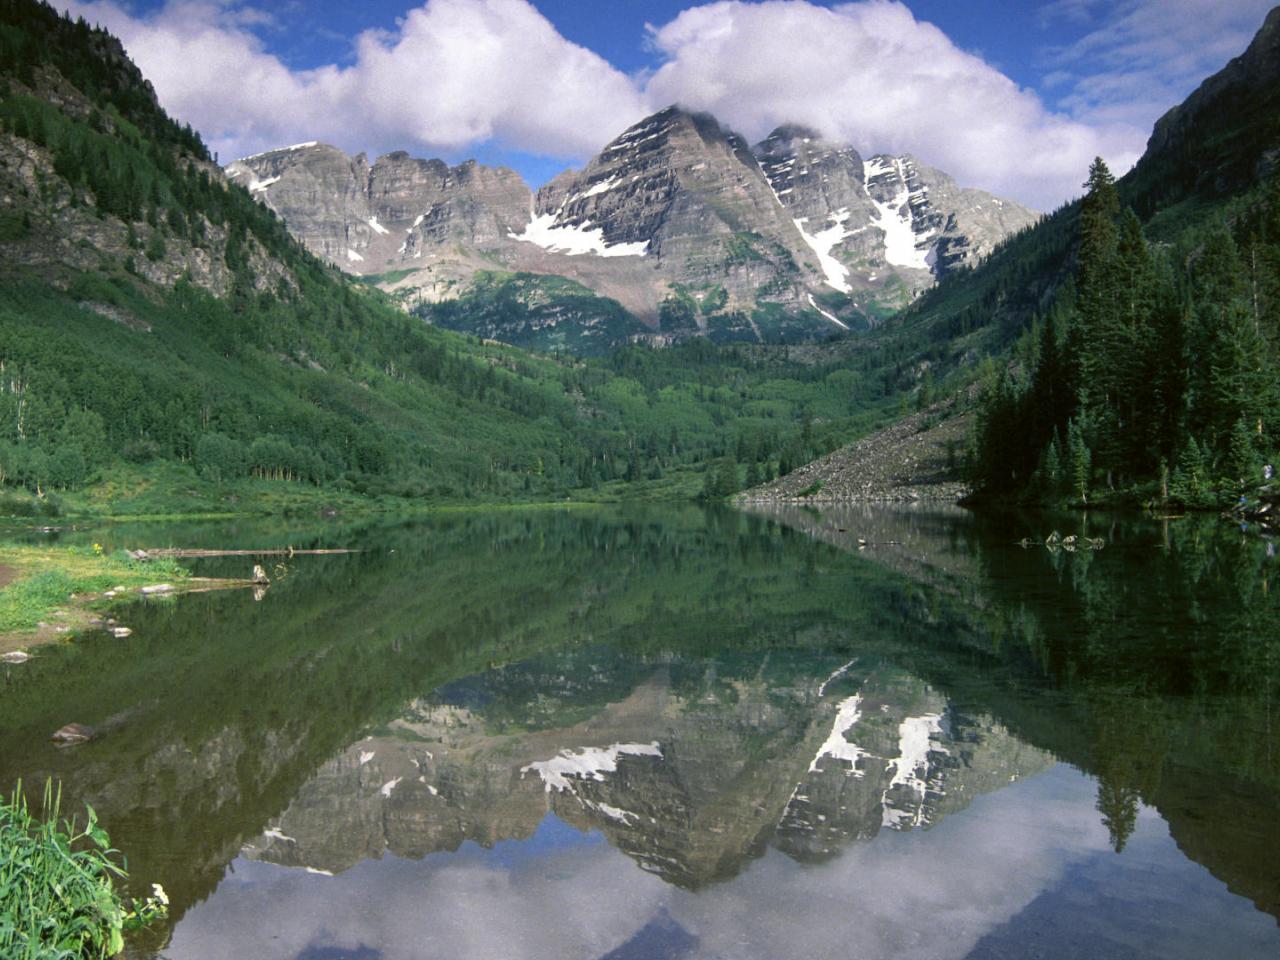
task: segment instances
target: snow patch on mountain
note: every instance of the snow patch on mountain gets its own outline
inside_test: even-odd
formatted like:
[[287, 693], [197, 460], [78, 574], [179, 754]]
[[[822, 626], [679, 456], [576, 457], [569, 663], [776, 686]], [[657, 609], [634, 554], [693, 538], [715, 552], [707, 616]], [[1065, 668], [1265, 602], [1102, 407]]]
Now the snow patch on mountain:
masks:
[[[812, 293], [807, 295], [808, 301], [812, 308], [825, 318], [843, 329], [848, 330], [849, 328], [846, 324], [833, 314], [827, 311], [818, 305]], [[822, 696], [820, 691], [819, 696]]]
[[857, 662], [856, 658], [849, 661], [837, 669], [818, 687], [817, 695], [820, 699], [823, 696], [828, 685], [843, 676]]
[[645, 256], [650, 241], [609, 244], [604, 239], [602, 228], [590, 229], [590, 220], [578, 225], [557, 225], [558, 212], [534, 216], [522, 233], [509, 232], [508, 236], [512, 239], [534, 243], [550, 252], [571, 255], [594, 254], [602, 257]]
[[629, 823], [631, 819], [638, 819], [637, 815], [631, 812], [616, 807], [603, 802], [595, 802], [592, 806], [610, 819], [625, 825]]
[[306, 149], [317, 146], [319, 141], [309, 141], [284, 147], [276, 148], [240, 158], [232, 163], [242, 163], [277, 154]]
[[809, 766], [809, 772], [817, 771], [822, 760], [828, 757], [838, 760], [848, 761], [851, 767], [847, 774], [860, 778], [864, 775], [857, 768], [858, 761], [868, 754], [856, 745], [846, 740], [846, 732], [860, 721], [861, 717], [860, 709], [861, 695], [853, 695], [840, 703], [831, 732], [820, 748]]
[[[902, 158], [876, 156], [867, 161], [864, 167], [866, 184], [869, 196], [879, 214], [872, 224], [884, 232], [885, 259], [889, 264], [925, 270], [930, 269], [933, 251], [931, 244], [921, 246], [914, 230], [910, 207], [911, 193], [907, 185], [908, 175], [904, 168]], [[884, 202], [877, 199], [871, 188], [872, 179], [886, 174], [894, 174], [902, 185], [890, 201]]]
[[[883, 809], [882, 825], [899, 829], [909, 825], [918, 825], [923, 819], [922, 803], [927, 785], [928, 754], [932, 751], [948, 752], [945, 747], [933, 741], [933, 735], [942, 733], [940, 714], [928, 714], [917, 717], [907, 717], [899, 724], [899, 756], [888, 763], [894, 770], [894, 776], [882, 797]], [[920, 799], [913, 814], [894, 806], [889, 794], [894, 787], [905, 786]]]
[[833, 224], [814, 234], [807, 233], [804, 224], [808, 218], [800, 218], [793, 221], [805, 241], [816, 254], [825, 277], [826, 284], [843, 293], [849, 294], [852, 289], [848, 281], [848, 270], [830, 253], [836, 244], [853, 233], [845, 227], [851, 213], [847, 207], [828, 215]]
[[572, 780], [588, 779], [603, 780], [604, 774], [616, 771], [619, 758], [625, 755], [662, 757], [658, 741], [647, 743], [616, 744], [603, 748], [587, 747], [578, 752], [567, 749], [561, 751], [557, 756], [545, 761], [534, 761], [521, 769], [522, 776], [531, 771], [536, 772], [544, 782], [546, 791], [562, 792], [572, 788]]
[[256, 193], [264, 191], [282, 178], [278, 175], [259, 180], [253, 170], [249, 167], [237, 162], [228, 166], [227, 171], [228, 178], [232, 180], [247, 176], [249, 178], [245, 186], [250, 193]]
[[346, 253], [347, 259], [352, 262], [363, 262], [365, 258], [353, 249], [347, 248]]
[[366, 222], [377, 234], [389, 234], [390, 231], [379, 223], [378, 218], [376, 216], [369, 218]]
[[619, 183], [619, 178], [615, 176], [611, 176], [594, 184], [587, 190], [570, 198], [566, 202], [566, 204], [607, 192]]

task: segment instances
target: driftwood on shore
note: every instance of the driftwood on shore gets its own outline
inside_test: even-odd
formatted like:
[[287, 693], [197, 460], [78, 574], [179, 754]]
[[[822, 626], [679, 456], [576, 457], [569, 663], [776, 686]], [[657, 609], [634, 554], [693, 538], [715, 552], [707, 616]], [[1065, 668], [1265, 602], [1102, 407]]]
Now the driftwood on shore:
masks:
[[305, 555], [333, 555], [358, 553], [362, 550], [343, 548], [313, 549], [298, 549], [290, 547], [282, 549], [218, 549], [168, 548], [149, 550], [130, 551], [130, 555], [135, 559], [172, 558], [204, 558], [238, 556], [284, 556], [289, 557]]

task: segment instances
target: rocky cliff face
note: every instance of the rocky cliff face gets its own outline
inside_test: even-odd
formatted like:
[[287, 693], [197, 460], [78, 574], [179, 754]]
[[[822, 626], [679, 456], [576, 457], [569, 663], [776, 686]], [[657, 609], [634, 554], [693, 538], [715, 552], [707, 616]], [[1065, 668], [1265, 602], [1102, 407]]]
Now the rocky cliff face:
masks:
[[824, 140], [815, 130], [793, 126], [780, 127], [754, 148], [759, 165], [779, 202], [788, 210], [820, 267], [826, 285], [868, 305], [903, 306], [938, 279], [961, 266], [971, 266], [1005, 236], [1035, 221], [1034, 211], [977, 190], [959, 188], [952, 178], [907, 156], [876, 155], [864, 161], [853, 147]]
[[255, 194], [285, 220], [292, 233], [314, 252], [356, 274], [380, 273], [416, 262], [449, 244], [480, 246], [499, 241], [528, 223], [532, 194], [517, 174], [507, 169], [486, 167], [470, 161], [453, 168], [438, 160], [420, 160], [400, 151], [378, 158], [371, 166], [363, 154], [351, 158], [335, 147], [307, 142], [236, 161], [225, 168], [229, 177]]
[[1280, 114], [1280, 8], [1272, 9], [1247, 49], [1218, 72], [1204, 81], [1183, 103], [1170, 109], [1155, 125], [1142, 159], [1122, 181], [1125, 199], [1136, 194], [1138, 211], [1144, 217], [1193, 193], [1211, 197], [1231, 194], [1260, 180], [1280, 164], [1280, 126], [1275, 118]]
[[[602, 256], [644, 256], [670, 281], [702, 294], [719, 285], [728, 295], [724, 308], [751, 310], [762, 301], [802, 304], [806, 287], [818, 279], [802, 268], [806, 252], [798, 231], [775, 198], [743, 140], [706, 114], [691, 114], [673, 107], [642, 121], [611, 142], [582, 172], [560, 176], [537, 193], [535, 220], [520, 238], [565, 253], [591, 248]], [[705, 330], [705, 314], [700, 311], [696, 319]]]
[[973, 262], [1008, 233], [1033, 221], [1032, 211], [977, 191], [960, 189], [950, 178], [907, 157], [876, 156], [865, 162], [854, 149], [795, 126], [781, 127], [754, 148], [710, 116], [670, 107], [625, 130], [581, 170], [563, 173], [533, 194], [514, 172], [468, 163], [455, 167], [394, 152], [373, 163], [320, 144], [304, 144], [236, 161], [226, 171], [283, 217], [293, 232], [313, 251], [354, 274], [387, 276], [383, 285], [412, 304], [456, 298], [470, 287], [477, 272], [494, 270], [565, 276], [623, 307], [667, 337], [706, 335], [721, 339], [771, 340], [819, 337], [865, 324], [902, 306], [948, 271]]
[[[226, 261], [229, 233], [227, 225], [206, 206], [150, 203], [145, 211], [139, 202], [135, 217], [121, 214], [120, 203], [95, 193], [91, 178], [75, 173], [69, 161], [67, 143], [88, 128], [113, 140], [122, 135], [117, 117], [102, 110], [93, 93], [80, 90], [51, 63], [43, 63], [21, 76], [8, 76], [10, 63], [0, 64], [0, 86], [7, 94], [6, 122], [0, 121], [0, 271], [23, 269], [45, 277], [55, 286], [66, 287], [66, 270], [94, 273], [125, 272], [167, 288], [184, 279], [221, 297], [230, 291], [234, 276]], [[119, 41], [103, 33], [89, 37], [93, 56], [110, 65], [114, 75], [111, 86], [135, 91], [134, 104], [140, 114], [160, 112], [151, 87], [127, 58]], [[243, 240], [243, 255], [259, 291], [293, 283], [286, 267], [250, 235]], [[203, 178], [213, 191], [227, 189], [222, 171], [202, 154], [169, 142], [165, 147], [178, 177]], [[13, 102], [27, 98], [51, 109], [49, 120], [16, 123]], [[101, 155], [86, 151], [85, 162], [103, 170]], [[49, 128], [64, 125], [63, 140], [49, 136]], [[101, 303], [90, 307], [106, 316]], [[118, 322], [134, 322], [119, 314]], [[33, 118], [41, 112], [28, 109]]]

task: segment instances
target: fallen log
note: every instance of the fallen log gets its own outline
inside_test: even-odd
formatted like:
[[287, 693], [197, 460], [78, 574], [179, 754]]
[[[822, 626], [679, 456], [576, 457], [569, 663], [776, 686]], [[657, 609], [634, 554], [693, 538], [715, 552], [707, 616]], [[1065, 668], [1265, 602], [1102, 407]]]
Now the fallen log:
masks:
[[358, 549], [340, 548], [316, 549], [296, 549], [291, 547], [283, 549], [266, 549], [250, 550], [230, 549], [226, 550], [174, 548], [140, 551], [150, 558], [201, 558], [243, 556], [285, 556], [289, 557], [305, 555], [333, 555], [352, 554], [364, 552]]

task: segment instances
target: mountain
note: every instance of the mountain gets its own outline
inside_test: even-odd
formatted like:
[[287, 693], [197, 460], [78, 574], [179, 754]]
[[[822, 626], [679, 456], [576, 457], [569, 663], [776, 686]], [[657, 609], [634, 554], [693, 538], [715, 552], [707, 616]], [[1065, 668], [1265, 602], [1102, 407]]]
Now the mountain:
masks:
[[1145, 219], [1167, 211], [1194, 197], [1210, 201], [1235, 195], [1251, 187], [1280, 165], [1280, 6], [1268, 15], [1246, 51], [1200, 85], [1183, 103], [1171, 109], [1156, 122], [1143, 157], [1120, 184], [1123, 196]]
[[[791, 678], [788, 666], [762, 666], [756, 676], [720, 690], [713, 678], [690, 689], [665, 669], [562, 653], [457, 683], [469, 700], [464, 706], [437, 694], [408, 704], [383, 732], [356, 741], [315, 771], [285, 810], [243, 849], [248, 858], [335, 875], [385, 853], [414, 858], [457, 849], [467, 840], [484, 846], [532, 835], [549, 811], [582, 830], [597, 830], [643, 869], [681, 887], [696, 889], [731, 879], [771, 845], [798, 861], [830, 860], [852, 843], [871, 840], [882, 831], [928, 829], [981, 796], [1052, 766], [1051, 756], [1020, 741], [991, 717], [965, 715], [930, 686], [894, 668], [839, 667], [831, 677]], [[519, 723], [512, 718], [541, 716], [550, 704], [591, 702], [591, 684], [609, 681], [612, 700], [585, 717], [552, 715], [542, 723]], [[500, 721], [487, 715], [490, 702], [503, 708]], [[528, 703], [511, 699], [526, 690]]]
[[[1156, 123], [1141, 159], [1116, 184], [1121, 205], [1133, 207], [1153, 241], [1174, 242], [1184, 227], [1213, 219], [1234, 200], [1250, 193], [1277, 169], [1280, 157], [1280, 15], [1279, 6], [1270, 12], [1246, 51], [1200, 85], [1183, 103], [1172, 108]], [[944, 280], [914, 303], [885, 332], [947, 362], [970, 362], [983, 353], [997, 352], [1025, 330], [1034, 314], [1044, 314], [1074, 265], [1081, 205], [1075, 200], [1001, 243], [979, 269]]]
[[[612, 141], [580, 171], [566, 171], [534, 193], [511, 171], [469, 163], [451, 168], [437, 160], [414, 160], [401, 151], [369, 162], [321, 144], [304, 144], [237, 160], [226, 172], [279, 214], [308, 248], [346, 271], [368, 277], [432, 320], [520, 345], [546, 347], [573, 343], [602, 351], [629, 340], [705, 335], [722, 342], [813, 339], [878, 321], [960, 266], [971, 266], [1005, 236], [1035, 221], [1033, 211], [975, 190], [961, 189], [947, 176], [908, 157], [875, 156], [865, 163], [852, 147], [824, 142], [815, 132], [784, 126], [754, 147], [712, 117], [672, 106], [638, 122]], [[531, 316], [537, 303], [557, 300], [535, 276], [561, 276], [598, 299], [580, 302], [567, 316]], [[458, 299], [468, 316], [484, 316], [477, 329], [431, 304]], [[597, 326], [583, 337], [564, 328]], [[635, 320], [619, 321], [618, 306]]]
[[291, 232], [313, 253], [362, 275], [380, 264], [407, 263], [440, 253], [437, 248], [492, 243], [524, 228], [529, 221], [532, 198], [529, 189], [513, 171], [468, 162], [451, 168], [439, 160], [418, 160], [401, 151], [387, 155], [370, 164], [364, 154], [351, 158], [332, 146], [304, 143], [239, 160], [225, 167], [228, 178], [264, 200], [285, 219]]
[[[467, 164], [452, 169], [395, 155], [365, 167], [334, 152], [307, 146], [253, 160], [257, 180], [224, 176], [195, 132], [169, 119], [115, 37], [30, 0], [0, 1], [0, 482], [6, 491], [72, 492], [75, 508], [159, 512], [277, 509], [296, 500], [326, 507], [344, 496], [563, 498], [567, 491], [613, 481], [651, 480], [686, 493], [697, 490], [699, 467], [742, 433], [758, 434], [771, 450], [799, 436], [804, 408], [820, 412], [826, 430], [862, 412], [863, 397], [881, 397], [873, 380], [833, 387], [843, 373], [773, 356], [753, 358], [698, 349], [629, 355], [627, 369], [591, 368], [451, 334], [410, 317], [380, 293], [326, 265], [292, 237], [279, 217], [254, 198], [310, 183], [334, 205], [329, 215], [291, 220], [313, 243], [369, 255], [417, 240], [429, 246], [422, 259], [443, 260], [445, 236], [480, 244], [493, 240], [551, 257], [537, 246], [505, 237], [529, 224], [531, 195], [510, 174]], [[517, 277], [526, 323], [574, 327], [588, 343], [597, 329], [623, 341], [638, 324], [622, 307], [552, 273]], [[514, 282], [501, 276], [488, 285], [501, 308]]]
[[875, 155], [864, 161], [852, 147], [823, 140], [816, 131], [796, 126], [781, 126], [753, 149], [778, 200], [791, 212], [806, 242], [820, 260], [828, 285], [851, 292], [855, 283], [883, 291], [877, 302], [887, 305], [894, 303], [893, 285], [898, 285], [898, 305], [903, 306], [937, 280], [962, 267], [973, 266], [1002, 239], [1033, 222], [1037, 215], [1021, 205], [976, 190], [959, 188], [952, 178], [907, 156]]
[[[1234, 500], [1277, 454], [1280, 408], [1280, 167], [1280, 12], [1272, 9], [1248, 48], [1157, 122], [1141, 159], [1115, 183], [1100, 161], [1089, 171], [1090, 193], [1003, 242], [978, 268], [949, 276], [859, 346], [901, 357], [893, 389], [916, 391], [919, 406], [943, 379], [953, 394], [974, 384], [983, 358], [994, 358], [985, 378], [986, 396], [975, 417], [977, 442], [970, 465], [980, 496], [1055, 501], [1121, 497], [1146, 502], [1159, 499], [1209, 506]], [[756, 491], [751, 497], [866, 498], [884, 470], [862, 455], [873, 443], [846, 449], [804, 468], [806, 483], [794, 478]], [[964, 428], [960, 420], [942, 427], [938, 436], [953, 435]]]

